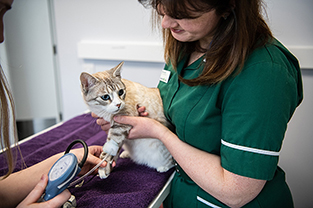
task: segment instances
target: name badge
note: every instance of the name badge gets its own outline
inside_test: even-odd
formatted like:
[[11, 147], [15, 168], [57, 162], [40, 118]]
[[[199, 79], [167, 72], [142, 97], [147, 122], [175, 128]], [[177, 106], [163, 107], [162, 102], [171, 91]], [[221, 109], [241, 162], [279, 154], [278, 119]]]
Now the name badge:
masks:
[[165, 83], [168, 83], [168, 81], [170, 77], [171, 72], [163, 69], [161, 73], [160, 80], [161, 81]]

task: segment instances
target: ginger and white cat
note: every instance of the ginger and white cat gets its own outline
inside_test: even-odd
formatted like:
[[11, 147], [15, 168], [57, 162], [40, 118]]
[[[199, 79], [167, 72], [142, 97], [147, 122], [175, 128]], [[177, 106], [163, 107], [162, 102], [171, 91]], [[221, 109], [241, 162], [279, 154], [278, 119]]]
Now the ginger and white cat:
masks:
[[113, 121], [113, 116], [118, 115], [138, 116], [139, 115], [137, 110], [138, 106], [145, 106], [150, 118], [156, 119], [164, 125], [169, 127], [169, 124], [164, 115], [163, 110], [163, 105], [158, 88], [148, 88], [138, 83], [130, 81], [125, 79], [121, 79], [121, 69], [123, 62], [109, 70], [93, 74], [93, 75], [83, 72], [80, 77], [83, 97], [90, 110], [112, 124], [109, 130], [107, 140], [103, 147], [103, 152], [100, 158], [103, 159], [108, 153], [109, 155], [106, 160], [110, 165], [99, 169], [99, 174], [101, 178], [107, 178], [112, 169], [112, 161], [116, 159], [123, 144], [124, 151], [120, 157], [130, 157], [136, 163], [145, 165], [157, 169], [158, 172], [165, 172], [174, 166], [173, 158], [160, 140], [151, 138], [143, 139], [127, 140], [128, 134], [132, 127], [128, 125], [120, 124]]

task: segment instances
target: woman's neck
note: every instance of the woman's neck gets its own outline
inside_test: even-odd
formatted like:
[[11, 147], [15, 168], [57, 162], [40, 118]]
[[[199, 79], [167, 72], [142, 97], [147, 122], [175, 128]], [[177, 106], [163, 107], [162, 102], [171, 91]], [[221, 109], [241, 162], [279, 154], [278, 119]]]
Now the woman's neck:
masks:
[[195, 52], [191, 53], [190, 58], [189, 56], [188, 66], [195, 62], [197, 60], [205, 54], [206, 53], [194, 51]]

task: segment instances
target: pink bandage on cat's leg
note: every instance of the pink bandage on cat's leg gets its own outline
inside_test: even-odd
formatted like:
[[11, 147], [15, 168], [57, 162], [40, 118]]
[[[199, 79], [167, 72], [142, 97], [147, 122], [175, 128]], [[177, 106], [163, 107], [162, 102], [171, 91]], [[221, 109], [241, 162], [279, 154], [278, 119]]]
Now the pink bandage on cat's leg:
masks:
[[112, 139], [108, 140], [103, 146], [103, 152], [104, 152], [110, 155], [115, 156], [116, 156], [117, 152], [118, 154], [119, 146], [117, 142], [116, 142]]

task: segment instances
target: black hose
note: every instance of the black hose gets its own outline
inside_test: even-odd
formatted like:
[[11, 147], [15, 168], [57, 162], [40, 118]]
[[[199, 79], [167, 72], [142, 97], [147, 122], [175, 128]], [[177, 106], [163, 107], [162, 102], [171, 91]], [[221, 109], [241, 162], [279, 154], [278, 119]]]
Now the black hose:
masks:
[[79, 164], [77, 165], [81, 168], [82, 168], [87, 158], [88, 154], [88, 147], [85, 141], [84, 141], [80, 139], [76, 139], [78, 140], [74, 140], [67, 148], [65, 152], [65, 154], [68, 153], [69, 153], [69, 152], [73, 146], [77, 143], [81, 143], [83, 145], [84, 149], [84, 154], [83, 158]]

